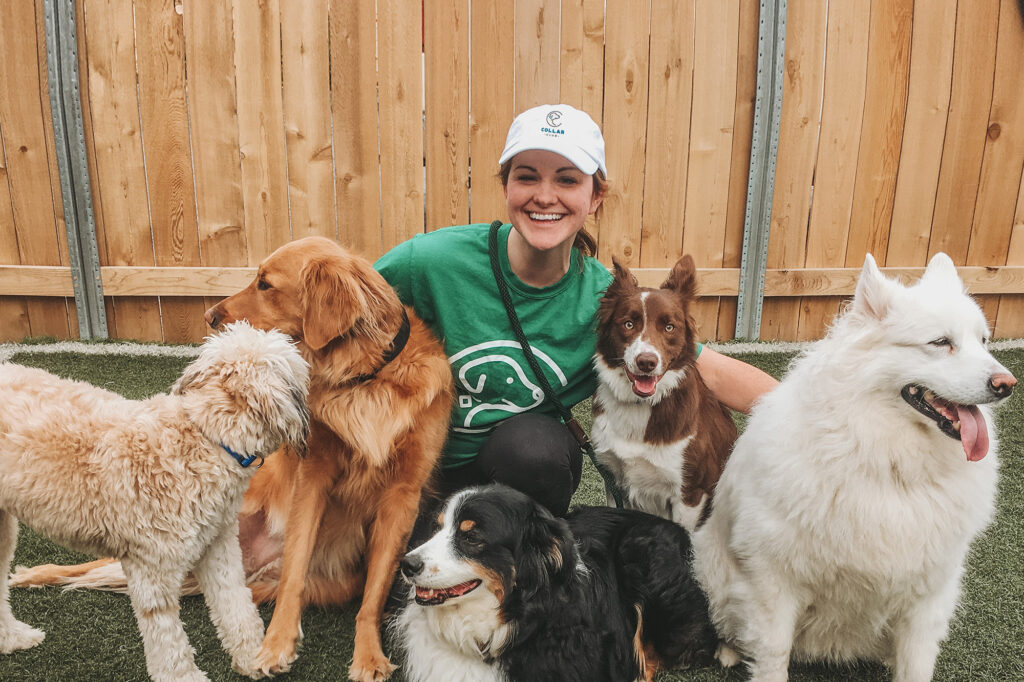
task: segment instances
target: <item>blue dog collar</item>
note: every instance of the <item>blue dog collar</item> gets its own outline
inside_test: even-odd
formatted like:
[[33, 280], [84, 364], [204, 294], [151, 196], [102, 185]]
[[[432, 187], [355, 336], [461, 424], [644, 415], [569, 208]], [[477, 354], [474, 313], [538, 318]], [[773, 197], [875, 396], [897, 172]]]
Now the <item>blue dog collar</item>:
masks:
[[263, 457], [256, 455], [251, 455], [244, 457], [235, 452], [226, 445], [222, 443], [219, 445], [244, 468], [249, 467], [255, 460], [259, 459], [260, 463], [257, 468], [261, 467], [263, 463]]

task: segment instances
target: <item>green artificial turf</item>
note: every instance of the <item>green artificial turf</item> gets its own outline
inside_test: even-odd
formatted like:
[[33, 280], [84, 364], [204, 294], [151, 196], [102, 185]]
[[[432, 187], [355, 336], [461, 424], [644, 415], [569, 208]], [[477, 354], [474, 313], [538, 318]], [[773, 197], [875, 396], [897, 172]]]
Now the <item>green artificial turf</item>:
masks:
[[[972, 546], [961, 601], [940, 657], [935, 680], [962, 682], [1024, 680], [1024, 435], [1020, 431], [1024, 397], [1019, 392], [999, 410], [1001, 473], [997, 515], [993, 524]], [[147, 679], [141, 640], [126, 596], [89, 591], [65, 592], [53, 587], [36, 590], [12, 589], [11, 602], [15, 617], [48, 632], [40, 647], [0, 656], [0, 680], [29, 682], [130, 681]], [[59, 375], [88, 381], [133, 398], [141, 398], [167, 389], [188, 361], [184, 358], [35, 353], [27, 346], [13, 361], [50, 370]], [[340, 609], [308, 608], [303, 615], [304, 642], [291, 672], [277, 679], [310, 681], [346, 679], [352, 652], [355, 605]], [[214, 680], [238, 680], [218, 642], [201, 597], [182, 598], [182, 619], [196, 654], [197, 664]], [[891, 678], [883, 666], [866, 664], [852, 667], [796, 665], [791, 668], [792, 681], [887, 680]], [[76, 562], [89, 558], [61, 548], [23, 527], [14, 563], [27, 565]], [[710, 667], [696, 670], [668, 671], [658, 676], [658, 682], [746, 680], [745, 671]], [[600, 477], [588, 462], [574, 504], [602, 504], [605, 498]], [[740, 356], [779, 377], [793, 355], [764, 353]], [[1017, 376], [1024, 376], [1024, 349], [994, 353]], [[590, 425], [589, 404], [582, 404], [575, 411], [588, 430]], [[260, 609], [266, 623], [270, 621], [271, 607]], [[400, 670], [392, 679], [402, 680]]]

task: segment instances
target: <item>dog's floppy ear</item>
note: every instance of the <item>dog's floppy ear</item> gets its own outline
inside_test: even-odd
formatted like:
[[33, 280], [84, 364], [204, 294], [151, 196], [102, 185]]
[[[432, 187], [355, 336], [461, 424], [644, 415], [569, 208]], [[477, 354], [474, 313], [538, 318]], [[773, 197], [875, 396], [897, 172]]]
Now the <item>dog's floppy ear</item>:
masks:
[[347, 333], [356, 322], [364, 306], [361, 294], [350, 278], [346, 277], [341, 259], [333, 256], [314, 258], [304, 265], [299, 276], [300, 300], [303, 311], [303, 339], [310, 348], [317, 350], [324, 348], [330, 341]]
[[931, 259], [921, 279], [922, 282], [932, 283], [947, 287], [958, 293], [964, 292], [965, 288], [954, 263], [948, 255], [942, 252], [938, 252]]
[[884, 319], [888, 313], [897, 284], [885, 277], [878, 268], [872, 255], [868, 253], [858, 281], [852, 305], [853, 312], [862, 316], [879, 320]]
[[566, 521], [555, 517], [545, 508], [534, 502], [535, 510], [528, 515], [522, 530], [522, 539], [516, 562], [516, 585], [520, 598], [527, 603], [537, 593], [555, 583], [561, 582], [576, 569], [577, 551], [574, 538]]
[[676, 292], [688, 299], [693, 299], [696, 294], [696, 270], [694, 260], [690, 254], [684, 254], [677, 262], [672, 269], [666, 281], [662, 284], [661, 288]]
[[367, 263], [358, 258], [346, 258], [332, 255], [311, 260], [300, 271], [300, 297], [303, 310], [303, 337], [306, 344], [314, 350], [320, 350], [334, 339], [353, 331], [373, 337], [382, 345], [391, 340], [385, 329], [387, 318], [400, 315], [400, 302], [386, 281]]

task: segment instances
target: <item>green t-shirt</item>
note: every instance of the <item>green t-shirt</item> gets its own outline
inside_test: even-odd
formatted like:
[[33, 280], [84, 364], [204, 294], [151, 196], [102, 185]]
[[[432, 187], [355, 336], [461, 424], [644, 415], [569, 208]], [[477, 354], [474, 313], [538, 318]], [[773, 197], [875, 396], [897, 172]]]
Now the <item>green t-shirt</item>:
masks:
[[[504, 419], [529, 410], [558, 417], [558, 412], [545, 398], [512, 331], [493, 276], [488, 255], [488, 224], [476, 224], [446, 228], [413, 237], [382, 256], [374, 266], [396, 290], [402, 301], [413, 308], [443, 342], [452, 367], [456, 393], [449, 436], [445, 447], [443, 467], [457, 467], [473, 460], [492, 429]], [[499, 262], [525, 335], [552, 388], [565, 406], [572, 406], [592, 395], [597, 385], [592, 360], [595, 349], [595, 315], [601, 295], [611, 281], [611, 275], [600, 262], [573, 249], [569, 271], [557, 284], [541, 288], [526, 285], [509, 269], [507, 241], [511, 225], [505, 224], [498, 231]]]

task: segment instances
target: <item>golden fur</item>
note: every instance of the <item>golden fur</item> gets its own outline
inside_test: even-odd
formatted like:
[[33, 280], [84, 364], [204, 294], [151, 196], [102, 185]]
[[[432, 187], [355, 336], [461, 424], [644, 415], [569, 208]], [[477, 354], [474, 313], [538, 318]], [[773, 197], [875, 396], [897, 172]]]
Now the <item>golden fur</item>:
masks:
[[[18, 519], [61, 544], [77, 550], [119, 558], [127, 578], [127, 587], [142, 635], [149, 675], [157, 681], [207, 680], [196, 666], [177, 612], [182, 580], [191, 570], [206, 594], [212, 620], [237, 672], [259, 677], [255, 659], [264, 627], [246, 588], [237, 533], [237, 514], [255, 467], [244, 468], [224, 449], [264, 457], [288, 442], [303, 449], [310, 425], [306, 406], [308, 366], [288, 337], [239, 323], [210, 338], [169, 393], [136, 402], [85, 383], [62, 379], [43, 371], [10, 364], [0, 365], [0, 563], [6, 570], [14, 554]], [[5, 653], [39, 644], [44, 634], [12, 618], [6, 579], [0, 591], [0, 651]]]
[[[257, 277], [247, 288], [207, 311], [206, 320], [214, 327], [242, 318], [261, 329], [277, 328], [293, 337], [310, 367], [309, 402], [312, 420], [307, 457], [278, 456], [268, 459], [246, 493], [240, 517], [240, 538], [247, 579], [257, 602], [277, 601], [258, 661], [266, 673], [285, 672], [296, 657], [302, 608], [308, 603], [337, 606], [363, 594], [357, 620], [351, 679], [380, 681], [394, 669], [383, 652], [379, 632], [384, 602], [417, 514], [421, 491], [434, 469], [447, 434], [452, 396], [451, 371], [442, 347], [411, 309], [407, 310], [411, 328], [407, 345], [393, 361], [384, 365], [383, 358], [402, 322], [402, 305], [393, 290], [365, 259], [351, 254], [332, 241], [314, 236], [284, 245], [261, 262]], [[119, 568], [108, 559], [72, 567], [44, 566], [16, 574], [18, 585], [58, 584], [108, 588], [121, 579]], [[356, 380], [377, 371], [372, 381]]]
[[[351, 680], [385, 679], [394, 668], [382, 651], [379, 631], [384, 602], [418, 510], [421, 490], [434, 470], [447, 434], [452, 395], [450, 366], [441, 346], [411, 309], [407, 311], [411, 327], [408, 343], [395, 360], [382, 366], [383, 358], [402, 322], [402, 305], [391, 288], [369, 263], [327, 239], [307, 238], [283, 246], [261, 263], [257, 277], [249, 287], [209, 310], [206, 318], [214, 325], [243, 318], [260, 328], [278, 328], [296, 338], [311, 367], [310, 404], [313, 421], [307, 457], [301, 460], [277, 458], [253, 482], [242, 509], [243, 544], [264, 550], [284, 540], [279, 572], [271, 569], [251, 586], [257, 601], [277, 600], [259, 658], [260, 667], [269, 672], [286, 670], [296, 655], [302, 607], [307, 603], [340, 604], [364, 593], [357, 617]], [[268, 550], [265, 557], [250, 556], [253, 570], [267, 570], [277, 552]], [[375, 378], [366, 382], [353, 379], [377, 371]]]

